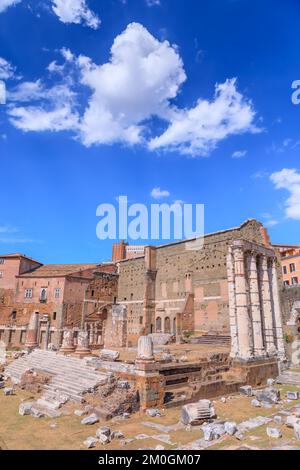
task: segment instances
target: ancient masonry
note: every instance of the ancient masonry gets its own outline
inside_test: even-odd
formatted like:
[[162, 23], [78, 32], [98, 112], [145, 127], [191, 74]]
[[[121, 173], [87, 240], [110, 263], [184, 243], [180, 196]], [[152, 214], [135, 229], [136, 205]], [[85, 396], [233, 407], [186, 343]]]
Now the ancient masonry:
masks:
[[278, 353], [281, 358], [285, 357], [282, 326], [278, 279], [280, 272], [276, 254], [270, 245], [266, 232], [258, 222], [251, 220], [243, 224], [238, 228], [207, 235], [202, 249], [194, 250], [192, 241], [185, 241], [157, 247], [146, 247], [145, 256], [137, 259], [123, 261], [119, 263], [118, 302], [127, 307], [127, 345], [135, 345], [141, 335], [152, 333], [171, 333], [178, 337], [182, 335], [208, 332], [231, 337], [231, 357], [239, 359], [261, 358]]
[[[242, 384], [261, 385], [269, 378], [278, 376], [278, 366], [286, 360], [280, 298], [281, 272], [276, 253], [271, 245], [265, 229], [257, 220], [248, 220], [239, 227], [206, 235], [201, 250], [194, 240], [176, 242], [156, 247], [152, 246], [145, 247], [144, 255], [135, 258], [117, 261], [106, 266], [96, 264], [88, 281], [88, 273], [80, 277], [82, 298], [74, 310], [67, 308], [58, 325], [48, 316], [48, 327], [41, 343], [41, 319], [39, 313], [29, 308], [30, 315], [26, 327], [25, 347], [30, 350], [39, 347], [60, 349], [59, 354], [84, 358], [94, 353], [98, 367], [133, 383], [138, 391], [141, 409], [162, 405], [171, 406], [175, 404], [237, 391]], [[208, 338], [211, 342], [211, 353], [185, 363], [184, 358], [156, 360], [152, 340], [163, 341], [167, 339], [179, 343], [186, 341], [196, 344]], [[134, 363], [118, 361], [119, 350], [137, 350], [137, 357]], [[78, 272], [66, 277], [69, 283], [73, 282], [78, 296]], [[229, 343], [224, 352], [214, 353], [214, 345], [220, 342], [226, 344], [229, 338]], [[56, 333], [57, 343], [50, 345], [49, 338], [51, 331]], [[103, 350], [104, 356], [112, 357], [112, 361], [103, 360], [97, 349]], [[185, 388], [184, 397], [178, 391], [183, 384]]]

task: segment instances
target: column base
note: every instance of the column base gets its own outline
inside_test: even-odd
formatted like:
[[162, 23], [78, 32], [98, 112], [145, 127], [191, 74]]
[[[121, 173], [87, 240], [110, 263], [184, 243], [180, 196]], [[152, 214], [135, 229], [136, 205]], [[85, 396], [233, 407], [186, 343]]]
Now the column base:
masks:
[[91, 350], [89, 349], [76, 349], [74, 353], [74, 357], [75, 356], [79, 358], [83, 358], [83, 357], [92, 355]]

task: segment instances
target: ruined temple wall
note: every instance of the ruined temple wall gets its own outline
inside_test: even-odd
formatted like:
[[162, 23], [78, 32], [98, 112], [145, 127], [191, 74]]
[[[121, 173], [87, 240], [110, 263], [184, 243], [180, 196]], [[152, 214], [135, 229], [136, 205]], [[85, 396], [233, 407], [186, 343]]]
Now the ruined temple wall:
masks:
[[[155, 266], [156, 270], [154, 291], [155, 295], [155, 317], [151, 321], [155, 330], [160, 323], [163, 332], [166, 319], [170, 328], [170, 332], [174, 332], [177, 315], [183, 313], [189, 293], [194, 296], [194, 330], [201, 332], [212, 331], [229, 334], [228, 292], [226, 258], [229, 247], [233, 240], [241, 238], [254, 241], [261, 244], [268, 244], [268, 238], [265, 231], [260, 223], [254, 220], [249, 220], [238, 228], [206, 235], [203, 248], [196, 250], [191, 249], [190, 242], [185, 241], [161, 246], [156, 248], [156, 259]], [[145, 328], [144, 307], [146, 284], [146, 268], [145, 257], [119, 262], [119, 274], [118, 301], [128, 306], [128, 332], [134, 342], [142, 334]]]

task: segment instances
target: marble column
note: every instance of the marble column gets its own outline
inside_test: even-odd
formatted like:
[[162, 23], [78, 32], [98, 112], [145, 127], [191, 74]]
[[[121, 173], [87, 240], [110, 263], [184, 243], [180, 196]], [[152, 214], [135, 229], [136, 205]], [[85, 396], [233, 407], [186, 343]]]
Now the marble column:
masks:
[[254, 356], [263, 356], [265, 352], [263, 341], [262, 316], [260, 301], [259, 288], [258, 278], [257, 261], [257, 252], [249, 252], [248, 259], [248, 268], [249, 290], [249, 296], [251, 312], [253, 336]]
[[247, 360], [253, 357], [253, 352], [251, 349], [251, 321], [249, 313], [247, 293], [247, 281], [245, 273], [245, 265], [244, 252], [242, 247], [238, 246], [233, 249], [234, 258], [235, 278], [236, 315], [237, 320], [238, 342], [239, 349], [238, 353], [238, 357], [242, 359]]
[[145, 361], [150, 362], [154, 361], [153, 346], [153, 342], [151, 337], [149, 336], [141, 336], [138, 341], [138, 351], [137, 360], [145, 362]]
[[75, 351], [74, 340], [74, 334], [73, 330], [65, 330], [63, 334], [63, 338], [62, 347], [60, 348], [60, 352], [65, 354], [69, 354]]
[[227, 269], [228, 287], [229, 309], [229, 318], [231, 341], [231, 349], [230, 355], [233, 359], [238, 356], [238, 336], [237, 327], [236, 310], [235, 293], [234, 270], [234, 263], [232, 249], [230, 246], [227, 257]]
[[275, 332], [275, 336], [276, 344], [278, 352], [278, 356], [282, 359], [286, 357], [284, 344], [282, 322], [282, 317], [280, 304], [278, 284], [278, 281], [276, 265], [276, 259], [273, 257], [271, 266], [272, 292], [273, 306], [274, 310]]
[[266, 349], [269, 354], [274, 354], [276, 350], [274, 342], [274, 332], [273, 315], [271, 295], [271, 290], [269, 274], [268, 259], [266, 255], [261, 255], [260, 260], [260, 268], [259, 266], [260, 274], [261, 295], [262, 301], [264, 324]]
[[77, 345], [75, 353], [77, 356], [82, 357], [92, 354], [89, 346], [89, 333], [86, 331], [79, 331], [78, 334], [78, 338]]
[[28, 327], [27, 333], [26, 335], [25, 348], [32, 349], [38, 347], [38, 341], [39, 321], [39, 314], [37, 313], [32, 313]]

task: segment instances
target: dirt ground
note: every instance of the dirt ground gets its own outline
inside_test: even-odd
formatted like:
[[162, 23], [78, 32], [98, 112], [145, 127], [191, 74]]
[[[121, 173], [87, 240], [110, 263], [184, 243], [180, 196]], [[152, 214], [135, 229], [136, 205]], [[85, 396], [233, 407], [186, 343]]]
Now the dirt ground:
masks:
[[[122, 431], [127, 441], [115, 439], [108, 445], [97, 444], [96, 450], [114, 450], [118, 449], [127, 450], [153, 448], [160, 444], [166, 449], [175, 449], [181, 446], [188, 446], [194, 441], [203, 437], [203, 431], [198, 427], [185, 428], [176, 426], [180, 420], [180, 408], [162, 410], [164, 416], [153, 418], [137, 413], [128, 419], [118, 418], [108, 422], [101, 422], [91, 426], [81, 425], [81, 418], [74, 415], [74, 410], [82, 407], [82, 405], [68, 404], [64, 410], [64, 415], [56, 419], [46, 418], [35, 418], [31, 416], [20, 416], [18, 412], [19, 405], [22, 401], [34, 398], [29, 393], [17, 390], [14, 396], [4, 396], [3, 390], [0, 390], [0, 448], [5, 449], [22, 449], [27, 450], [50, 449], [85, 449], [83, 442], [89, 436], [94, 436], [98, 427], [107, 425], [113, 430]], [[215, 399], [214, 403], [218, 419], [234, 421], [238, 423], [256, 416], [271, 416], [300, 404], [300, 400], [287, 403], [282, 402], [269, 408], [256, 408], [251, 405], [251, 398], [239, 396], [238, 394], [227, 398], [225, 403]], [[227, 437], [213, 445], [208, 449], [234, 449], [245, 445], [261, 449], [268, 449], [279, 446], [285, 446], [300, 447], [300, 442], [295, 440], [292, 429], [287, 428], [284, 424], [278, 425], [273, 422], [267, 425], [281, 428], [282, 438], [278, 439], [269, 439], [266, 433], [266, 426], [261, 426], [245, 434], [243, 440], [239, 441], [236, 437]], [[281, 396], [284, 397], [287, 390], [297, 390], [293, 386], [281, 387]], [[166, 429], [157, 429], [150, 427], [151, 423], [166, 426]], [[135, 439], [140, 433], [145, 435], [143, 439]]]

